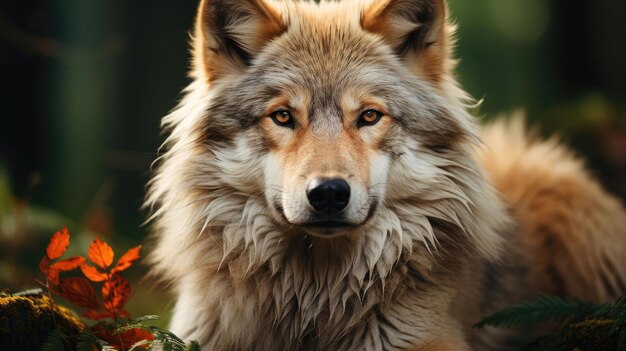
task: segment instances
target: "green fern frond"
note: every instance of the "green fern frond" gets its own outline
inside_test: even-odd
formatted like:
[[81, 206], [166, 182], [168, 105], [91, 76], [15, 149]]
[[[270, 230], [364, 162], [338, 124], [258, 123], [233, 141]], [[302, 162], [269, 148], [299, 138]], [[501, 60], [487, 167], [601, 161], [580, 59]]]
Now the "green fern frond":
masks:
[[93, 351], [94, 345], [96, 345], [97, 344], [95, 338], [95, 337], [92, 333], [85, 331], [81, 331], [77, 337], [77, 341], [76, 345], [77, 347], [77, 351]]
[[154, 327], [148, 326], [142, 323], [138, 322], [132, 322], [134, 323], [130, 323], [122, 325], [116, 324], [117, 325], [112, 325], [114, 334], [123, 333], [130, 330], [135, 329], [140, 329], [145, 330], [152, 333]]
[[105, 347], [110, 346], [105, 341], [101, 340], [94, 334], [88, 330], [82, 330], [76, 337], [76, 347], [77, 351], [93, 351], [95, 345], [96, 349], [101, 349]]
[[591, 318], [609, 318], [618, 320], [619, 319], [626, 320], [626, 296], [623, 296], [614, 302], [597, 305], [597, 309], [591, 312]]
[[517, 327], [522, 327], [535, 325], [541, 322], [550, 321], [562, 322], [570, 318], [577, 318], [589, 314], [598, 309], [598, 305], [588, 302], [584, 302], [569, 298], [565, 298], [543, 295], [539, 295], [536, 300], [512, 306], [481, 319], [474, 327], [479, 328], [483, 327], [487, 325], [494, 326]]
[[153, 332], [155, 342], [158, 342], [162, 347], [162, 351], [183, 351], [185, 347], [185, 343], [179, 338], [174, 334], [166, 330], [161, 329], [153, 326]]
[[57, 327], [50, 332], [46, 341], [41, 348], [42, 351], [58, 351], [69, 350], [69, 346], [68, 342], [67, 337], [60, 328]]
[[535, 337], [523, 338], [529, 342], [520, 349], [527, 350], [557, 350], [561, 351], [580, 350], [609, 350], [626, 351], [626, 296], [611, 303], [599, 304], [572, 299], [540, 295], [537, 300], [516, 305], [483, 318], [475, 327], [492, 326], [521, 327], [531, 327], [539, 323], [547, 321], [555, 321], [561, 324], [560, 332]]
[[132, 322], [141, 322], [151, 320], [159, 320], [160, 318], [159, 316], [155, 315], [147, 315], [143, 316], [129, 320]]

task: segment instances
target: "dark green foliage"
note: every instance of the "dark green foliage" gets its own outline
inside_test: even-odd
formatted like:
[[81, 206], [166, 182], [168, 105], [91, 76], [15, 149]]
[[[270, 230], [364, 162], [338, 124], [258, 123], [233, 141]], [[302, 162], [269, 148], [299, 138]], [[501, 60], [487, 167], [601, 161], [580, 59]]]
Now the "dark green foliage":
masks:
[[77, 337], [76, 347], [77, 351], [93, 351], [93, 345], [97, 345], [100, 350], [104, 345], [104, 341], [100, 340], [92, 333], [83, 329]]
[[95, 345], [98, 350], [102, 350], [104, 346], [108, 346], [106, 342], [100, 340], [93, 334], [87, 330], [83, 330], [74, 336], [68, 336], [58, 327], [49, 334], [48, 338], [41, 348], [41, 351], [62, 351], [66, 350], [87, 351], [93, 351]]
[[523, 344], [513, 341], [521, 350], [579, 350], [583, 351], [606, 350], [626, 350], [626, 298], [622, 297], [613, 303], [599, 304], [572, 299], [543, 295], [539, 295], [536, 300], [512, 306], [484, 318], [474, 326], [476, 327], [493, 326], [527, 328], [525, 330], [545, 322], [557, 322], [560, 326], [560, 330], [555, 333], [546, 335], [540, 335], [530, 340], [526, 337]]

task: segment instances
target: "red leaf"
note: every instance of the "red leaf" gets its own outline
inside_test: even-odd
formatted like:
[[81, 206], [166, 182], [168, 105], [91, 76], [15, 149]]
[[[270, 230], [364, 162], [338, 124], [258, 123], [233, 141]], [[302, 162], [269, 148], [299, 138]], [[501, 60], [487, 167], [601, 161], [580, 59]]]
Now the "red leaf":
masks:
[[59, 270], [55, 269], [53, 269], [50, 265], [50, 261], [47, 256], [44, 256], [40, 262], [39, 265], [40, 270], [45, 274], [48, 281], [52, 286], [57, 286], [59, 283]]
[[47, 275], [50, 267], [50, 261], [47, 256], [44, 256], [40, 262], [39, 265], [40, 270], [45, 274]]
[[60, 282], [59, 281], [59, 271], [55, 269], [50, 269], [47, 274], [47, 278], [48, 280], [52, 285], [53, 286], [58, 286]]
[[111, 280], [104, 283], [102, 287], [102, 294], [104, 303], [104, 307], [108, 310], [114, 313], [117, 311], [122, 309], [130, 297], [131, 289], [130, 283], [120, 275], [117, 274], [112, 276]]
[[124, 309], [117, 311], [118, 317], [130, 319], [130, 315], [128, 311]]
[[113, 261], [114, 256], [114, 252], [112, 248], [106, 243], [102, 241], [98, 238], [90, 245], [88, 251], [88, 255], [91, 261], [96, 265], [103, 269], [105, 269], [111, 265]]
[[[110, 330], [101, 325], [97, 324], [91, 328], [93, 334], [97, 336], [100, 339], [106, 342], [118, 350], [126, 349], [127, 350], [137, 343], [143, 340], [154, 341], [154, 336], [149, 332], [139, 328], [135, 328], [119, 334], [115, 334]], [[144, 345], [140, 348], [146, 348], [150, 345]]]
[[[150, 341], [154, 340], [154, 336], [149, 332], [143, 329], [138, 328], [134, 328], [125, 332], [121, 334], [125, 349], [129, 349], [133, 345], [143, 340], [147, 340]], [[146, 348], [150, 345], [145, 345], [140, 348]]]
[[120, 272], [127, 269], [131, 266], [133, 262], [140, 258], [139, 252], [142, 246], [141, 245], [136, 247], [129, 249], [118, 261], [114, 268], [111, 272], [113, 273]]
[[[87, 310], [82, 313], [83, 316], [90, 319], [95, 320], [100, 320], [108, 318], [114, 319], [115, 317], [116, 316], [112, 313], [108, 311], [96, 310]], [[130, 314], [125, 310], [120, 310], [118, 311], [117, 312], [117, 317], [120, 318], [130, 318]]]
[[77, 256], [78, 257], [74, 257], [67, 259], [62, 260], [55, 263], [51, 266], [50, 265], [50, 269], [54, 269], [58, 271], [69, 271], [73, 270], [77, 268], [85, 262], [87, 260], [83, 257]]
[[80, 265], [81, 270], [86, 277], [90, 280], [94, 282], [101, 282], [106, 280], [107, 279], [107, 275], [105, 273], [101, 273], [97, 268], [89, 265], [85, 263], [84, 263]]
[[100, 320], [104, 319], [109, 318], [113, 319], [115, 317], [111, 312], [107, 311], [91, 310], [87, 310], [82, 313], [83, 316], [89, 319], [96, 320]]
[[59, 295], [79, 306], [89, 308], [99, 308], [100, 306], [96, 297], [94, 289], [89, 280], [81, 277], [72, 277], [63, 280], [60, 282], [59, 289], [55, 291]]
[[66, 250], [69, 244], [70, 238], [69, 232], [66, 227], [64, 227], [53, 235], [49, 244], [47, 247], [47, 257], [51, 260], [61, 257]]

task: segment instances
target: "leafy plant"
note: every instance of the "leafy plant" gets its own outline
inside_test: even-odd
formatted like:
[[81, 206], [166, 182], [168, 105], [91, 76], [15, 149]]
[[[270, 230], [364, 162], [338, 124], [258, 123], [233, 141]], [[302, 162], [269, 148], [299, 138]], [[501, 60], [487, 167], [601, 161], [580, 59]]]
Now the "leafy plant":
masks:
[[573, 299], [544, 295], [539, 295], [537, 299], [510, 307], [483, 318], [475, 325], [476, 329], [486, 326], [496, 326], [526, 328], [533, 327], [545, 322], [557, 322], [560, 326], [560, 330], [553, 334], [538, 336], [535, 340], [527, 341], [523, 349], [536, 350], [626, 350], [626, 297], [622, 297], [611, 303], [600, 304]]
[[[131, 295], [131, 285], [121, 274], [140, 258], [141, 246], [132, 248], [122, 255], [114, 265], [114, 249], [97, 237], [89, 247], [87, 257], [78, 256], [60, 260], [70, 243], [70, 235], [66, 227], [54, 234], [39, 265], [40, 269], [46, 276], [46, 286], [51, 300], [51, 293], [60, 296], [84, 309], [81, 316], [98, 322], [84, 330], [79, 335], [67, 336], [61, 329], [57, 328], [52, 331], [43, 347], [44, 350], [55, 350], [64, 349], [72, 339], [78, 350], [93, 350], [93, 349], [125, 351], [140, 349], [149, 349], [157, 344], [160, 349], [176, 351], [199, 350], [198, 342], [192, 342], [188, 345], [169, 331], [143, 323], [158, 318], [158, 316], [148, 316], [132, 319], [125, 306]], [[61, 277], [61, 273], [79, 269], [84, 276]]]

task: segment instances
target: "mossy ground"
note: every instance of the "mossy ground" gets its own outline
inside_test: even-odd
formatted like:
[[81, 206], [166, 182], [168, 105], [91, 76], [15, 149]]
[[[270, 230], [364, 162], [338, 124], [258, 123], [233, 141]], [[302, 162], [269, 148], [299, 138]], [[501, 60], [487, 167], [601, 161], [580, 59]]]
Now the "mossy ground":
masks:
[[80, 320], [73, 315], [69, 309], [57, 305], [45, 295], [39, 294], [17, 296], [6, 294], [0, 294], [0, 350], [39, 350], [53, 330], [58, 327], [68, 336], [77, 335], [85, 326]]

